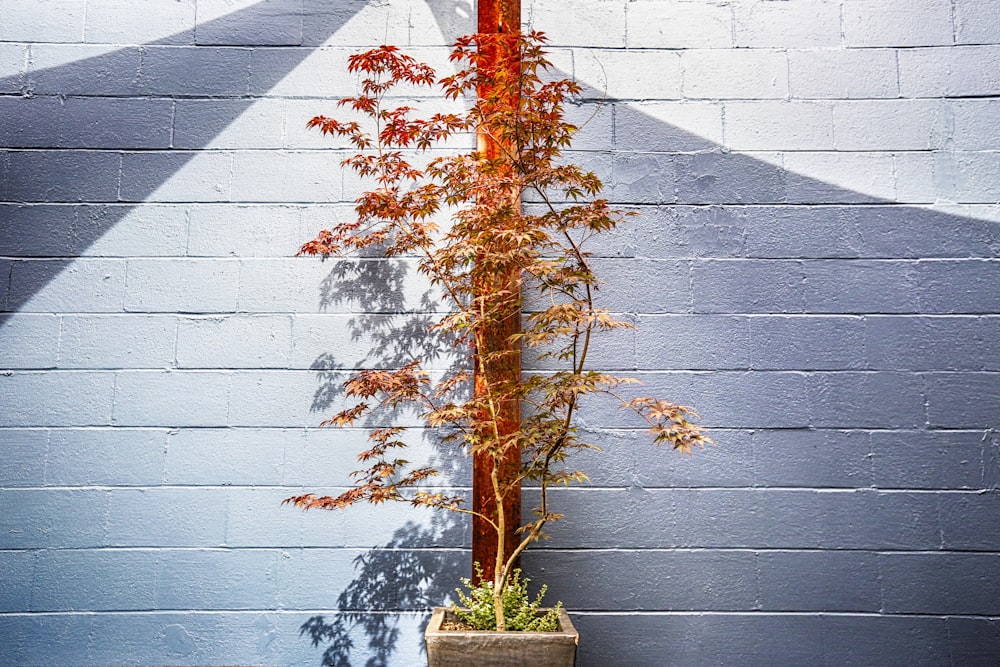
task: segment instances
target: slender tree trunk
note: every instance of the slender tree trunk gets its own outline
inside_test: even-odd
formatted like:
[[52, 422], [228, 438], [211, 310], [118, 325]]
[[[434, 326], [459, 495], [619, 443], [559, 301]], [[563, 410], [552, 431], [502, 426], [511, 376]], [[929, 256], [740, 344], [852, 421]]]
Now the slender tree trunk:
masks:
[[[510, 450], [499, 460], [487, 455], [476, 455], [473, 460], [473, 509], [496, 519], [496, 498], [491, 474], [496, 469], [498, 482], [504, 491], [503, 514], [504, 535], [499, 539], [491, 524], [478, 517], [473, 517], [472, 561], [481, 565], [483, 578], [490, 582], [496, 579], [495, 563], [506, 561], [506, 556], [517, 543], [516, 529], [521, 525], [521, 494], [517, 478], [520, 468], [520, 451]], [[477, 350], [475, 391], [480, 394], [485, 390], [484, 374], [489, 373], [490, 377], [516, 380], [520, 377], [521, 367], [519, 345], [510, 344], [510, 336], [520, 330], [521, 309], [512, 307], [503, 315], [502, 324], [494, 330], [484, 332], [482, 350]], [[520, 31], [520, 0], [478, 0], [478, 33], [511, 33]], [[506, 401], [500, 405], [497, 423], [501, 437], [516, 430], [520, 423], [520, 407], [516, 401]], [[478, 138], [478, 151], [489, 157], [499, 156], [501, 149], [491, 137], [480, 131]], [[500, 362], [484, 366], [478, 352], [507, 352]], [[510, 275], [505, 278], [509, 288], [519, 285], [519, 275]], [[473, 578], [478, 578], [474, 571]]]

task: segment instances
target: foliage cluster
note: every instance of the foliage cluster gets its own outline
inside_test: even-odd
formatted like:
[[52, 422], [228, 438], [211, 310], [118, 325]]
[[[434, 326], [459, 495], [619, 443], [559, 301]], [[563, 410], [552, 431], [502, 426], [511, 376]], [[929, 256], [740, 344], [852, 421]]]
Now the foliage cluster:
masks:
[[[587, 362], [595, 334], [632, 326], [594, 304], [600, 281], [591, 267], [588, 241], [613, 229], [626, 217], [599, 197], [602, 185], [596, 174], [562, 160], [577, 128], [564, 119], [565, 105], [581, 88], [567, 79], [548, 80], [542, 33], [525, 34], [479, 34], [459, 38], [450, 57], [459, 71], [440, 79], [431, 67], [387, 45], [351, 56], [348, 69], [362, 76], [360, 95], [339, 101], [365, 120], [365, 124], [319, 116], [308, 123], [326, 134], [346, 137], [358, 151], [343, 163], [375, 184], [356, 201], [356, 217], [324, 231], [301, 248], [303, 254], [327, 256], [379, 251], [387, 257], [416, 256], [420, 271], [445, 296], [451, 309], [430, 330], [469, 354], [470, 363], [432, 379], [418, 358], [397, 367], [356, 371], [343, 386], [354, 403], [323, 423], [343, 427], [364, 426], [370, 418], [414, 407], [428, 426], [439, 429], [445, 442], [467, 453], [490, 456], [493, 509], [485, 512], [468, 508], [461, 495], [436, 490], [427, 483], [438, 472], [430, 466], [412, 466], [402, 456], [401, 425], [370, 429], [370, 448], [358, 455], [365, 467], [354, 473], [356, 485], [338, 496], [301, 495], [286, 500], [301, 508], [341, 509], [359, 502], [399, 502], [480, 516], [496, 532], [498, 544], [493, 589], [497, 629], [508, 627], [500, 601], [521, 551], [544, 535], [543, 526], [562, 517], [549, 505], [549, 487], [587, 480], [584, 472], [563, 465], [574, 451], [593, 447], [574, 426], [582, 398], [607, 394], [646, 421], [654, 441], [685, 453], [708, 442], [687, 407], [648, 397], [625, 399], [618, 391], [634, 380], [588, 369]], [[525, 479], [538, 483], [541, 498], [533, 519], [519, 527], [517, 544], [505, 544], [504, 503]], [[476, 99], [463, 113], [438, 113], [420, 120], [409, 105], [391, 105], [399, 93], [437, 85], [450, 100]], [[451, 137], [485, 135], [498, 150], [476, 150], [432, 157], [428, 150]], [[521, 347], [537, 349], [539, 358], [555, 360], [558, 370], [518, 375]], [[510, 476], [497, 473], [512, 452], [520, 452], [521, 467]], [[520, 205], [525, 192], [542, 204], [531, 213]], [[522, 316], [522, 298], [542, 305]], [[510, 426], [511, 407], [524, 413]], [[514, 322], [513, 334], [494, 340]]]
[[[528, 589], [530, 579], [522, 578], [520, 569], [513, 569], [499, 598], [502, 605], [507, 631], [538, 632], [553, 632], [559, 630], [558, 611], [561, 607], [561, 602], [542, 613], [541, 606], [547, 587], [543, 585], [533, 600], [529, 598]], [[468, 577], [461, 580], [463, 585], [470, 591], [467, 595], [462, 589], [456, 589], [460, 605], [454, 603], [451, 608], [456, 617], [476, 630], [488, 631], [497, 630], [497, 624], [495, 606], [497, 602], [493, 581], [483, 580], [478, 562], [475, 566], [481, 582], [474, 586]]]

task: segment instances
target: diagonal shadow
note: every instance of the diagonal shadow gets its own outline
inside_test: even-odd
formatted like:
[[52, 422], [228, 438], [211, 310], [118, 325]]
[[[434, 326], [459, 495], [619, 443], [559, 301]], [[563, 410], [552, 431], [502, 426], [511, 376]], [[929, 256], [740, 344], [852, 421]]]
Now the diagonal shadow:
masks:
[[[187, 164], [206, 146], [372, 0], [263, 0], [251, 6], [197, 26], [194, 46], [187, 30], [152, 42], [0, 79], [0, 145], [8, 150], [0, 158], [0, 256], [63, 258], [77, 258]], [[199, 116], [197, 132], [181, 150], [170, 150], [170, 100], [190, 97], [217, 100], [212, 112]], [[70, 265], [72, 261], [44, 261], [32, 267], [30, 283], [9, 294], [0, 315], [1, 324]], [[430, 2], [433, 13], [448, 41], [469, 29], [461, 0]], [[70, 219], [51, 214], [39, 216], [21, 204], [84, 202], [95, 205], [83, 214], [73, 211]], [[137, 176], [125, 189], [104, 176], [119, 170], [124, 157], [114, 151], [136, 151], [127, 155]], [[110, 114], [107, 97], [125, 98]], [[58, 154], [42, 154], [31, 149], [70, 149]]]
[[[3, 204], [1, 256], [11, 247], [22, 250], [17, 255], [74, 258], [81, 254], [188, 163], [219, 134], [366, 5], [369, 0], [349, 0], [330, 3], [319, 0], [264, 0], [254, 5], [197, 26], [198, 45], [177, 47], [187, 33], [178, 33], [142, 46], [130, 47], [30, 73], [0, 79], [0, 92], [21, 93], [13, 96], [0, 96], [0, 144], [9, 149], [65, 148], [95, 150], [79, 156], [74, 149], [55, 157], [28, 150], [9, 150], [0, 170], [0, 199], [5, 202], [81, 202], [116, 205], [97, 206], [85, 220], [45, 222], [33, 218], [29, 208]], [[194, 96], [225, 100], [198, 119], [198, 134], [183, 151], [171, 151], [169, 132], [157, 132], [169, 121], [170, 105], [142, 97], [165, 86], [173, 88], [167, 98]], [[71, 263], [46, 261], [33, 268], [32, 285], [9, 296], [6, 312], [0, 312], [0, 324]], [[118, 151], [133, 151], [139, 176], [124, 193], [101, 176], [118, 169]], [[109, 114], [106, 101], [65, 96], [134, 96]], [[311, 47], [233, 49], [239, 46], [297, 46], [303, 43], [303, 27], [307, 19]], [[152, 148], [168, 152], [141, 153]], [[33, 240], [44, 246], [31, 248]]]

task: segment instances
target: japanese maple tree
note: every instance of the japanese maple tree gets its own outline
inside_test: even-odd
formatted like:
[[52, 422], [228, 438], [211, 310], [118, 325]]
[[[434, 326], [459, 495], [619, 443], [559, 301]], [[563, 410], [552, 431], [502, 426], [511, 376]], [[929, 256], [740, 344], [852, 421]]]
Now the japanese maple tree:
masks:
[[[354, 473], [355, 486], [337, 496], [300, 495], [285, 500], [301, 508], [339, 509], [361, 502], [398, 502], [479, 516], [496, 532], [496, 563], [491, 563], [497, 630], [506, 629], [501, 596], [521, 551], [543, 536], [546, 524], [562, 517], [552, 508], [548, 491], [554, 485], [585, 481], [586, 474], [567, 465], [568, 455], [583, 448], [595, 449], [574, 425], [584, 397], [608, 394], [647, 422], [653, 441], [684, 453], [709, 442], [688, 407], [650, 397], [623, 399], [618, 390], [635, 380], [590, 369], [587, 362], [599, 333], [632, 326], [595, 305], [600, 282], [591, 265], [587, 243], [621, 223], [626, 216], [599, 197], [603, 185], [595, 174], [563, 160], [576, 128], [564, 119], [564, 104], [581, 90], [571, 79], [548, 80], [543, 34], [478, 34], [459, 38], [450, 57], [459, 71], [439, 78], [432, 68], [386, 45], [350, 57], [349, 71], [362, 74], [360, 94], [339, 101], [367, 123], [316, 116], [308, 125], [348, 139], [358, 151], [343, 163], [375, 184], [356, 201], [356, 217], [324, 231], [301, 247], [302, 254], [329, 256], [376, 250], [388, 257], [418, 256], [420, 270], [448, 301], [449, 311], [432, 326], [430, 334], [456, 341], [457, 349], [467, 350], [471, 362], [432, 378], [418, 357], [399, 367], [356, 371], [344, 384], [345, 395], [355, 402], [322, 424], [344, 427], [359, 425], [376, 413], [414, 407], [426, 425], [440, 429], [443, 441], [464, 454], [483, 454], [492, 460], [492, 508], [470, 509], [462, 495], [438, 491], [427, 483], [438, 472], [430, 466], [413, 466], [401, 457], [403, 425], [369, 429], [369, 448], [357, 455], [364, 467]], [[417, 118], [411, 106], [389, 104], [400, 88], [438, 88], [451, 100], [476, 99], [468, 111]], [[515, 543], [508, 543], [504, 503], [525, 479], [537, 483], [540, 497], [532, 519], [519, 526]], [[477, 133], [491, 137], [500, 150], [451, 153], [434, 157], [427, 151], [449, 138]], [[523, 374], [503, 372], [518, 363], [522, 346], [556, 362], [557, 369]], [[528, 214], [520, 204], [525, 192], [543, 204]], [[531, 294], [540, 307], [522, 316], [522, 299]], [[502, 471], [512, 452], [520, 452], [520, 468]], [[513, 426], [500, 424], [513, 409], [524, 412]], [[518, 320], [513, 333], [496, 342], [496, 332], [508, 330], [512, 317]]]

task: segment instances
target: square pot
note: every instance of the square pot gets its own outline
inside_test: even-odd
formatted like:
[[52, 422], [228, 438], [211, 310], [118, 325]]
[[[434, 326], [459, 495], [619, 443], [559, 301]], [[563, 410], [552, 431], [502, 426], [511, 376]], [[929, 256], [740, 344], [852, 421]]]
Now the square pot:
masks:
[[561, 608], [558, 613], [560, 631], [551, 632], [444, 631], [440, 628], [446, 620], [455, 620], [451, 610], [443, 607], [436, 607], [425, 633], [428, 667], [467, 667], [472, 664], [478, 667], [573, 667], [579, 637], [566, 611]]

